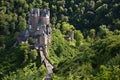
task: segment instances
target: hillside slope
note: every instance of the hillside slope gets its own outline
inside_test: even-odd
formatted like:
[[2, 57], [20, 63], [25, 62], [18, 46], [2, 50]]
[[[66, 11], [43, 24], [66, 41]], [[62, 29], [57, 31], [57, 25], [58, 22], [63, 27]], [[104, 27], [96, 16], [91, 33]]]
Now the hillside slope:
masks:
[[[51, 26], [53, 30], [52, 33], [52, 37], [51, 35], [52, 40], [51, 45], [50, 45], [48, 50], [49, 54], [48, 57], [51, 63], [53, 63], [55, 68], [54, 69], [53, 80], [119, 80], [120, 78], [120, 42], [120, 1], [118, 0], [88, 0], [90, 1], [84, 0], [29, 0], [1, 0], [0, 3], [0, 80], [40, 80], [45, 76], [46, 72], [45, 66], [40, 64], [40, 57], [35, 49], [31, 50], [28, 45], [33, 43], [32, 42], [32, 38], [29, 39], [29, 44], [22, 42], [20, 45], [15, 47], [13, 46], [18, 36], [21, 31], [27, 28], [27, 23], [30, 9], [32, 8], [36, 8], [49, 7], [51, 12]], [[74, 32], [74, 40], [70, 42], [66, 40], [66, 36], [70, 30]]]

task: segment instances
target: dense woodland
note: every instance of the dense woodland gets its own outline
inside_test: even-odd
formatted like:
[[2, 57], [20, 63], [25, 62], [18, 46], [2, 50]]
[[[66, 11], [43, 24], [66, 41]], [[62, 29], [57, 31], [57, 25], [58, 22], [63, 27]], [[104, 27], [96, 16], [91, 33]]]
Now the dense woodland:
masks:
[[[33, 8], [50, 8], [51, 14], [51, 27], [53, 28], [52, 35], [52, 42], [48, 50], [49, 54], [48, 57], [50, 61], [54, 64], [54, 69], [53, 80], [120, 80], [120, 1], [118, 0], [43, 0], [29, 0], [0, 0], [0, 80], [42, 80], [42, 79], [46, 74], [46, 70], [44, 65], [41, 65], [40, 61], [40, 57], [35, 49], [31, 50], [28, 45], [33, 42], [31, 38], [30, 38], [28, 43], [21, 43], [21, 45], [15, 47], [13, 46], [20, 32], [21, 31], [27, 28], [27, 22], [29, 15], [29, 11]], [[68, 42], [65, 38], [66, 35], [70, 30], [74, 31], [74, 39], [72, 42]]]

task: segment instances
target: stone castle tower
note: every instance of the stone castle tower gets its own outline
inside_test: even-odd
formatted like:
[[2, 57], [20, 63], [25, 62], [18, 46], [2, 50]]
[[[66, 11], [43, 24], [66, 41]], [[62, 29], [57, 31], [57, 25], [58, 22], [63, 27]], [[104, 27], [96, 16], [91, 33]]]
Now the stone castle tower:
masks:
[[30, 13], [30, 16], [28, 22], [29, 30], [28, 28], [29, 32], [29, 34], [32, 38], [33, 37], [35, 45], [33, 46], [38, 47], [49, 45], [50, 41], [50, 35], [51, 31], [50, 22], [50, 13], [49, 9], [43, 9], [33, 8]]

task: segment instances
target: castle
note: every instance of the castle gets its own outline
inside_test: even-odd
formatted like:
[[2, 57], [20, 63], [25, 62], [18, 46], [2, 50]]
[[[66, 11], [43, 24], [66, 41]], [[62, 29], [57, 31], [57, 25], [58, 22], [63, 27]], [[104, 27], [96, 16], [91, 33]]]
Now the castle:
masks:
[[46, 46], [50, 44], [50, 39], [51, 41], [50, 36], [50, 34], [52, 30], [50, 26], [50, 10], [48, 9], [42, 9], [34, 8], [30, 11], [30, 15], [28, 21], [28, 28], [20, 33], [18, 40], [18, 44], [22, 42], [22, 41], [27, 42], [28, 42], [28, 38], [31, 37], [33, 38], [34, 42], [34, 47], [37, 49], [40, 47]]
[[43, 9], [34, 8], [30, 11], [30, 15], [28, 21], [28, 28], [20, 33], [19, 38], [18, 36], [17, 42], [18, 46], [21, 42], [28, 42], [29, 37], [32, 37], [34, 42], [33, 46], [36, 50], [37, 48], [37, 50], [40, 55], [41, 59], [41, 63], [44, 63], [47, 70], [47, 75], [42, 79], [45, 80], [50, 80], [52, 75], [51, 74], [53, 73], [52, 68], [53, 70], [53, 66], [50, 62], [47, 57], [47, 48], [50, 43], [51, 40], [50, 35], [52, 30], [50, 26], [50, 10], [45, 8]]
[[29, 26], [29, 30], [28, 28], [30, 36], [32, 36], [34, 40], [35, 44], [35, 46], [34, 44], [35, 48], [42, 46], [47, 46], [50, 42], [50, 34], [52, 30], [50, 26], [50, 13], [49, 9], [40, 9], [42, 10], [35, 8], [31, 10], [30, 15], [28, 22]]

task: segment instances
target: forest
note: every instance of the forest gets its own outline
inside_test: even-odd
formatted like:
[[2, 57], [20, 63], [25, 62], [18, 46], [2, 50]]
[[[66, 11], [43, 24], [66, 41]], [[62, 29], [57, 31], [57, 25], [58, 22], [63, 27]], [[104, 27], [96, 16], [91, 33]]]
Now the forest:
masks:
[[[17, 38], [21, 31], [26, 29], [27, 28], [29, 13], [32, 8], [42, 8], [42, 7], [51, 9], [50, 10], [50, 21], [52, 29], [52, 35], [51, 33], [52, 40], [50, 45], [48, 49], [49, 55], [48, 53], [48, 58], [50, 61], [54, 66], [53, 74], [52, 76], [52, 80], [120, 80], [120, 1], [118, 0], [0, 0], [0, 80], [42, 80], [45, 75], [46, 75], [46, 71], [45, 67], [40, 61], [40, 57], [37, 52], [37, 50], [33, 49], [31, 50], [29, 47], [29, 43], [32, 43], [32, 39], [30, 37], [28, 43], [22, 43], [18, 46], [13, 46], [16, 41]], [[67, 41], [65, 37], [68, 33], [70, 31], [74, 31], [74, 40], [72, 41]]]

